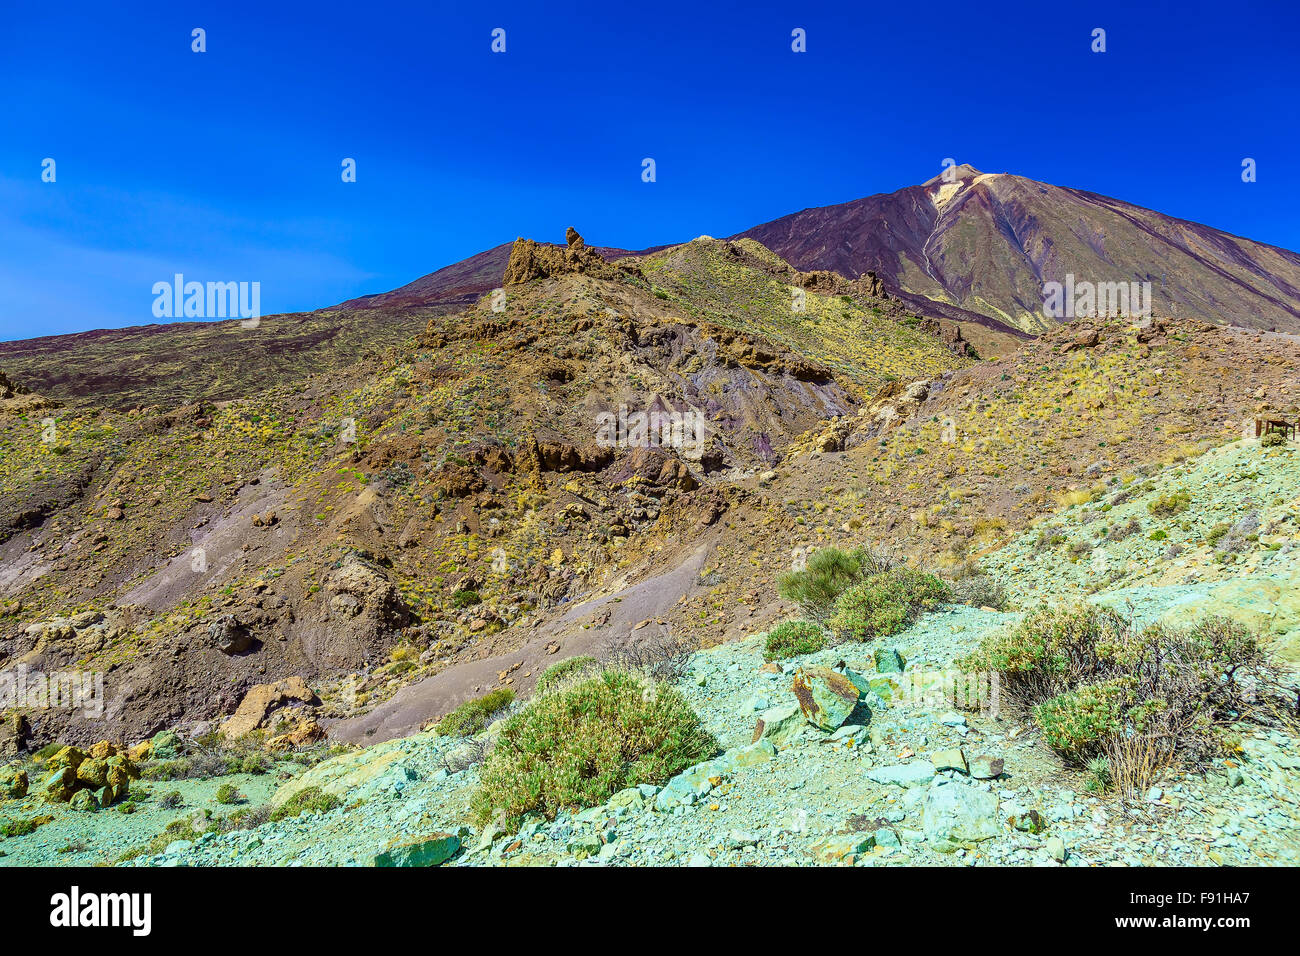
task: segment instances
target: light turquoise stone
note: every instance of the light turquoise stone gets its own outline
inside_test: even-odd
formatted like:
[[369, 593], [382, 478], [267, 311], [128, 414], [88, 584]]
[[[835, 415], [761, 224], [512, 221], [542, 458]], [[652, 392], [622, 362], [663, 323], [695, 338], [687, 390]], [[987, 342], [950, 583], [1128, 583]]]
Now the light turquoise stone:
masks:
[[866, 771], [865, 777], [877, 783], [907, 787], [925, 786], [934, 778], [936, 771], [934, 765], [926, 760], [919, 760], [906, 764], [873, 768]]
[[446, 833], [437, 833], [431, 835], [403, 841], [396, 841], [374, 857], [374, 866], [379, 867], [426, 867], [437, 866], [454, 856], [461, 846], [461, 841], [457, 836]]

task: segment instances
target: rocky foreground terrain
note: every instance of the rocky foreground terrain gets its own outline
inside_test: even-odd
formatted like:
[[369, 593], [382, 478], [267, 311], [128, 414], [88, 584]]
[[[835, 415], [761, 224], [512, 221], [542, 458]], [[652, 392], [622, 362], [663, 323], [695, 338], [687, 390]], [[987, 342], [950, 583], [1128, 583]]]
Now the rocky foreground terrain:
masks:
[[[0, 397], [0, 671], [99, 675], [98, 712], [19, 701], [0, 723], [0, 864], [224, 865], [1230, 864], [1299, 862], [1294, 669], [1300, 656], [1297, 444], [1253, 433], [1256, 415], [1296, 417], [1296, 337], [1167, 316], [1076, 320], [990, 361], [944, 316], [920, 314], [871, 276], [799, 271], [753, 240], [709, 240], [607, 260], [571, 231], [566, 248], [516, 242], [501, 287], [455, 312], [395, 313], [405, 336], [314, 373], [292, 370], [233, 399], [186, 404], [54, 399], [5, 378]], [[1235, 621], [1196, 685], [1146, 694], [1160, 679], [1070, 677], [1077, 726], [1012, 694], [1017, 662], [1000, 665], [1004, 693], [960, 700], [949, 688], [979, 648], [1038, 625], [1041, 608], [1115, 608], [1133, 627], [1194, 628], [1209, 617]], [[644, 411], [700, 424], [697, 442], [603, 441], [600, 425]], [[1198, 697], [1184, 748], [1137, 768], [1114, 741], [1160, 738], [1145, 728]], [[860, 559], [821, 604], [798, 586], [828, 556], [866, 547], [893, 560]], [[571, 764], [535, 758], [602, 728], [616, 727]], [[1165, 664], [1179, 676], [1195, 648], [1172, 640]], [[142, 396], [166, 397], [145, 375], [130, 386]], [[1250, 671], [1246, 697], [1222, 696]]]

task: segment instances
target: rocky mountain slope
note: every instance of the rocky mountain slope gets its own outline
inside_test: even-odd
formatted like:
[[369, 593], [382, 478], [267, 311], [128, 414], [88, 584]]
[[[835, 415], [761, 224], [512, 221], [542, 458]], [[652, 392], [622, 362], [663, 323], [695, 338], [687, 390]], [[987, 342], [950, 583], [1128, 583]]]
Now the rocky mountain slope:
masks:
[[[34, 706], [0, 712], [0, 817], [33, 830], [0, 843], [1, 862], [129, 856], [145, 862], [370, 862], [397, 832], [451, 834], [459, 862], [684, 862], [698, 846], [710, 862], [951, 861], [956, 844], [982, 862], [1126, 861], [1147, 838], [1150, 854], [1196, 863], [1210, 828], [1165, 819], [1188, 804], [1224, 818], [1209, 841], [1226, 862], [1294, 855], [1287, 841], [1255, 836], [1289, 826], [1285, 726], [1250, 729], [1251, 823], [1223, 793], [1242, 761], [1214, 763], [1223, 785], [1189, 774], [1162, 785], [1145, 822], [1080, 796], [1081, 778], [1045, 751], [1022, 718], [956, 720], [884, 688], [901, 671], [940, 671], [1041, 600], [1131, 600], [1144, 622], [1214, 606], [1252, 623], [1282, 662], [1294, 662], [1296, 630], [1287, 602], [1264, 614], [1255, 595], [1290, 588], [1297, 495], [1293, 445], [1237, 440], [1259, 412], [1296, 417], [1296, 338], [1182, 319], [1076, 321], [992, 362], [976, 359], [960, 325], [924, 321], [875, 277], [798, 270], [755, 241], [707, 239], [608, 261], [571, 230], [564, 248], [521, 240], [512, 246], [500, 287], [453, 313], [419, 312], [421, 328], [370, 357], [263, 383], [233, 399], [149, 407], [54, 403], [13, 373], [0, 403], [0, 672], [102, 674], [102, 713]], [[485, 696], [519, 709], [551, 663], [581, 656], [632, 669], [677, 661], [660, 679], [695, 710], [720, 749], [692, 778], [650, 781], [608, 805], [490, 832], [469, 806], [492, 733], [427, 731]], [[764, 663], [764, 636], [797, 610], [777, 584], [814, 551], [870, 544], [957, 581], [992, 571], [1012, 599], [999, 611], [945, 604], [882, 647], [853, 643]], [[754, 740], [754, 717], [792, 704], [791, 669], [842, 660], [872, 685], [872, 718], [824, 735], [787, 716], [780, 741]], [[47, 799], [69, 795], [119, 755], [141, 767], [128, 813]], [[971, 779], [946, 751], [969, 747], [960, 766], [983, 755], [1008, 762], [1011, 775]], [[1060, 826], [1047, 834], [1006, 823], [1033, 809]], [[950, 823], [987, 835], [950, 841]], [[307, 814], [256, 812], [262, 802]], [[931, 771], [901, 788], [896, 776]], [[906, 666], [874, 651], [901, 650]]]
[[1300, 331], [1300, 255], [1086, 191], [1042, 183], [1006, 173], [986, 174], [963, 164], [923, 184], [838, 205], [805, 210], [742, 232], [802, 269], [828, 269], [848, 276], [874, 270], [891, 288], [1037, 333], [1054, 323], [1044, 315], [1044, 282], [1064, 282], [1067, 274], [1091, 282], [1151, 282], [1155, 314], [1261, 329]]
[[[282, 753], [272, 765], [200, 779], [148, 780], [134, 786], [139, 803], [131, 814], [90, 814], [35, 799], [0, 806], [49, 818], [31, 835], [0, 842], [1, 862], [88, 864], [123, 859], [137, 865], [383, 865], [418, 847], [423, 864], [637, 866], [859, 865], [1276, 865], [1300, 861], [1300, 767], [1293, 732], [1245, 725], [1236, 748], [1216, 759], [1208, 774], [1175, 772], [1129, 802], [1088, 788], [1087, 775], [1050, 757], [1039, 731], [1014, 709], [958, 710], [943, 689], [958, 659], [983, 637], [1007, 628], [1039, 601], [1069, 599], [1080, 575], [1091, 576], [1090, 601], [1128, 607], [1141, 621], [1179, 620], [1190, 608], [1188, 586], [1178, 582], [1202, 575], [1201, 594], [1220, 612], [1259, 616], [1252, 586], [1221, 587], [1233, 565], [1293, 581], [1300, 571], [1300, 490], [1293, 479], [1295, 448], [1262, 449], [1253, 441], [1239, 441], [1156, 472], [1151, 481], [1118, 487], [1109, 498], [1124, 498], [1105, 513], [1112, 524], [1140, 515], [1145, 527], [1124, 540], [1140, 559], [1143, 543], [1159, 532], [1191, 536], [1201, 546], [1182, 549], [1177, 556], [1114, 562], [1111, 575], [1065, 545], [1043, 549], [1037, 543], [1043, 529], [1088, 524], [1085, 514], [1112, 503], [1105, 497], [1068, 506], [985, 557], [985, 567], [1017, 592], [1005, 611], [949, 604], [878, 646], [851, 644], [764, 664], [764, 632], [690, 655], [675, 679], [678, 690], [704, 718], [722, 752], [664, 785], [645, 784], [616, 793], [608, 802], [513, 827], [477, 823], [471, 811], [483, 750], [500, 723], [476, 737], [423, 732], [343, 752]], [[848, 665], [872, 688], [861, 721], [830, 733], [810, 726], [794, 704], [791, 679], [803, 669]], [[1202, 528], [1241, 522], [1235, 483], [1249, 482], [1260, 502], [1272, 502], [1256, 538], [1232, 549], [1227, 566], [1204, 541]], [[1266, 630], [1293, 657], [1300, 646], [1300, 606], [1277, 604]], [[1166, 498], [1171, 487], [1191, 488], [1193, 522], [1154, 516], [1149, 506]], [[279, 809], [321, 793], [304, 813], [267, 821], [258, 804]], [[1029, 576], [1020, 568], [1021, 554], [1040, 555]], [[222, 784], [239, 794], [233, 805], [215, 796]], [[175, 794], [172, 806], [159, 805], [162, 795]]]

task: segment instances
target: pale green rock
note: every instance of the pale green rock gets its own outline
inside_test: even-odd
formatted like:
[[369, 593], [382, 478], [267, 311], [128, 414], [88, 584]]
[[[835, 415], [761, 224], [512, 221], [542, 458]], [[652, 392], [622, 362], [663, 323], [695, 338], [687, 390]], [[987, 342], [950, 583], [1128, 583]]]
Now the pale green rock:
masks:
[[768, 709], [759, 715], [755, 730], [756, 739], [768, 739], [779, 749], [788, 748], [803, 731], [806, 723], [797, 704], [789, 704]]
[[909, 788], [927, 785], [933, 780], [936, 772], [935, 766], [929, 760], [918, 760], [906, 764], [872, 768], [864, 772], [867, 779], [882, 784]]
[[598, 837], [584, 835], [575, 838], [567, 844], [567, 849], [577, 860], [584, 860], [601, 852], [602, 844]]
[[1003, 774], [1004, 760], [986, 755], [981, 755], [971, 760], [969, 765], [971, 776], [977, 779], [993, 779]]
[[957, 748], [936, 751], [930, 754], [930, 759], [936, 771], [956, 771], [962, 773], [967, 773], [968, 767], [962, 750]]
[[970, 848], [979, 842], [996, 837], [1002, 832], [997, 817], [999, 802], [995, 794], [957, 783], [932, 787], [926, 795], [923, 810], [923, 828], [928, 845], [939, 852], [953, 852], [960, 848]]
[[874, 662], [878, 673], [902, 673], [905, 668], [905, 659], [895, 648], [877, 647], [873, 653]]
[[178, 734], [170, 730], [163, 730], [151, 737], [151, 757], [158, 759], [171, 759], [179, 756], [181, 752], [182, 742]]
[[29, 780], [27, 772], [14, 764], [0, 769], [0, 799], [19, 799], [27, 795], [29, 784]]
[[458, 836], [448, 833], [435, 833], [430, 835], [413, 838], [402, 838], [394, 841], [372, 859], [375, 867], [427, 867], [438, 866], [455, 856], [461, 846], [461, 841]]
[[436, 752], [435, 736], [429, 732], [386, 742], [326, 760], [281, 786], [272, 797], [271, 806], [279, 807], [301, 791], [313, 787], [319, 787], [324, 792], [352, 802], [387, 793], [398, 792], [418, 776], [407, 764], [408, 758], [420, 750]]
[[691, 767], [669, 780], [662, 791], [656, 796], [654, 807], [661, 812], [671, 810], [677, 807], [692, 805], [725, 779], [729, 773], [718, 761], [705, 761]]
[[645, 798], [637, 787], [631, 787], [617, 792], [609, 799], [608, 806], [614, 810], [624, 809], [632, 811], [639, 811], [643, 809], [645, 804]]
[[861, 698], [861, 692], [852, 679], [829, 668], [811, 667], [796, 672], [792, 688], [804, 717], [810, 724], [824, 731], [833, 731], [845, 723], [856, 709]]
[[761, 739], [748, 746], [728, 751], [716, 760], [717, 765], [728, 773], [734, 773], [736, 770], [758, 766], [770, 762], [775, 756], [778, 751], [770, 739]]

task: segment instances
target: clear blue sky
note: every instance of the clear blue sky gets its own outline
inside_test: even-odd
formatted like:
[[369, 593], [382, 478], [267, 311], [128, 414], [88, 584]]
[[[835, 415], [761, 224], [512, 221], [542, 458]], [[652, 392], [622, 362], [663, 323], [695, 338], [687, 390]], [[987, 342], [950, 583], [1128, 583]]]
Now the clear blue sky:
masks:
[[[796, 210], [893, 190], [932, 177], [943, 158], [1096, 191], [1284, 247], [1300, 250], [1300, 109], [1300, 13], [1293, 0], [968, 3], [643, 3], [223, 2], [15, 2], [0, 10], [0, 340], [153, 322], [151, 285], [180, 272], [197, 281], [260, 281], [262, 313], [306, 310], [394, 287], [519, 234], [557, 242], [572, 223], [594, 244], [638, 247], [736, 231]], [[1242, 158], [1258, 161], [1258, 183], [1240, 182]], [[1092, 28], [1107, 29], [1107, 53], [1090, 52]], [[489, 52], [494, 27], [508, 31], [505, 55]], [[358, 182], [340, 181], [342, 158], [357, 159]], [[207, 53], [190, 52], [192, 28], [207, 30]], [[789, 50], [794, 27], [807, 30], [807, 54]], [[658, 182], [641, 182], [642, 158], [657, 160]], [[57, 161], [57, 183], [39, 179], [45, 156]]]

